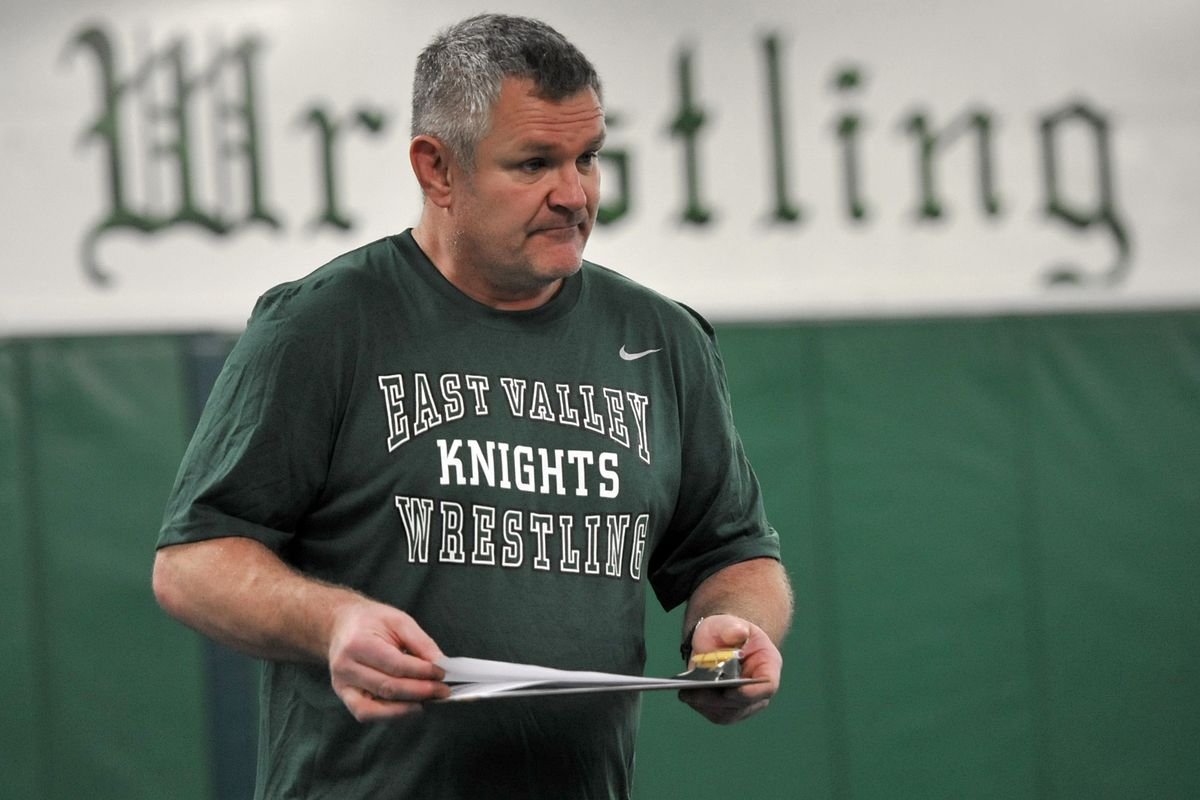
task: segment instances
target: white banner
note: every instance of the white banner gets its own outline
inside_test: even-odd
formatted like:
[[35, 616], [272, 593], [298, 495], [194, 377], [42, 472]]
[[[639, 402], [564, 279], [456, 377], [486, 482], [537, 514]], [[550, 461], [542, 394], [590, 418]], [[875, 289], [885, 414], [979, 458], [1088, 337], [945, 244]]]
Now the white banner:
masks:
[[[980, 313], [1200, 305], [1200, 46], [1200, 5], [1193, 0], [920, 2], [621, 1], [573, 5], [530, 0], [509, 4], [504, 11], [541, 17], [565, 33], [595, 62], [605, 82], [610, 141], [604, 157], [604, 225], [598, 226], [586, 255], [720, 319]], [[3, 194], [0, 198], [0, 334], [68, 331], [239, 328], [262, 290], [307, 273], [338, 253], [416, 223], [421, 199], [407, 162], [411, 70], [417, 53], [437, 30], [479, 8], [457, 0], [431, 4], [375, 0], [200, 2], [23, 2], [0, 10]]]

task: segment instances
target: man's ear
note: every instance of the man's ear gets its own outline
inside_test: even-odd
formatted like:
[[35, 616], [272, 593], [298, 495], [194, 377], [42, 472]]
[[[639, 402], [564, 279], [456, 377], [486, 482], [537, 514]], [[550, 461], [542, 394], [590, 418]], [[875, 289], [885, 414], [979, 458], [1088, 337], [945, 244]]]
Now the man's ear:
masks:
[[452, 157], [447, 146], [438, 139], [425, 135], [419, 135], [410, 142], [410, 160], [412, 168], [424, 195], [428, 201], [439, 207], [445, 208], [449, 206], [451, 197], [451, 171]]

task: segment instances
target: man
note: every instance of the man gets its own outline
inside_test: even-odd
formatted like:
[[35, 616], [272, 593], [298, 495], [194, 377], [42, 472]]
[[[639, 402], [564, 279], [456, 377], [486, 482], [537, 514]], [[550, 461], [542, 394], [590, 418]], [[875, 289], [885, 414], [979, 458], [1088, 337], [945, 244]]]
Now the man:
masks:
[[418, 227], [346, 254], [305, 278], [265, 293], [221, 374], [182, 466], [160, 537], [154, 575], [155, 594], [168, 612], [219, 641], [265, 659], [257, 797], [355, 798], [628, 797], [639, 699], [631, 693], [438, 705], [449, 692], [436, 661], [448, 654], [639, 674], [644, 664], [644, 578], [667, 608], [687, 601], [685, 649], [745, 648], [745, 673], [767, 681], [737, 689], [681, 693], [686, 701], [714, 722], [733, 722], [763, 708], [778, 688], [782, 660], [777, 647], [790, 621], [791, 599], [774, 532], [764, 520], [758, 487], [732, 425], [721, 363], [709, 325], [691, 311], [581, 258], [596, 216], [604, 122], [600, 83], [590, 63], [559, 34], [533, 20], [486, 14], [445, 30], [419, 57], [415, 82], [411, 162], [426, 199]]

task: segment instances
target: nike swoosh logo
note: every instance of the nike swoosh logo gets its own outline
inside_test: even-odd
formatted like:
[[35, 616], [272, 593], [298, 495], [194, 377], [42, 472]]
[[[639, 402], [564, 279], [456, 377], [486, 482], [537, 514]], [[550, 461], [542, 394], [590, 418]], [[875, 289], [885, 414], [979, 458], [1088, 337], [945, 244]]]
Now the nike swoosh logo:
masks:
[[629, 361], [634, 361], [654, 353], [660, 352], [663, 348], [652, 349], [636, 353], [629, 353], [626, 349], [624, 345], [622, 345], [619, 352], [620, 357], [624, 360]]

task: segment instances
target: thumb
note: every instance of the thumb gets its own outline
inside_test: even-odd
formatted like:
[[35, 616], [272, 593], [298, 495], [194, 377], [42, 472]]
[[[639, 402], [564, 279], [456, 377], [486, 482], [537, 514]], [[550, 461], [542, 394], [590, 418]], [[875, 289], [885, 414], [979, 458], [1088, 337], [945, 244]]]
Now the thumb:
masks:
[[706, 618], [696, 631], [693, 640], [693, 652], [702, 652], [723, 649], [738, 648], [746, 644], [750, 635], [750, 629], [748, 623], [740, 618], [729, 615], [720, 615]]

